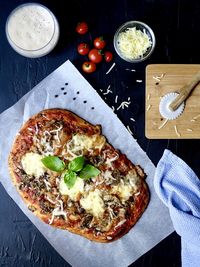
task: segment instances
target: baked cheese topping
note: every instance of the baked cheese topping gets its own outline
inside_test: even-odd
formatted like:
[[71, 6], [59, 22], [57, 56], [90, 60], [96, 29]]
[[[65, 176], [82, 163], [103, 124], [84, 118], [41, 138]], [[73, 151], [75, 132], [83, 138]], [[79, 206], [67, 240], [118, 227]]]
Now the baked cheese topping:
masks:
[[148, 35], [147, 35], [145, 31], [137, 30], [136, 27], [131, 27], [133, 28], [128, 28], [126, 31], [119, 33], [118, 40], [118, 45], [119, 49], [123, 55], [127, 58], [132, 60], [140, 58], [145, 54], [147, 50], [151, 45], [152, 44], [150, 39]]
[[102, 200], [101, 196], [101, 192], [97, 189], [94, 190], [96, 191], [89, 192], [89, 193], [86, 197], [82, 198], [81, 197], [80, 203], [83, 208], [88, 212], [92, 214], [93, 216], [97, 217], [101, 217], [103, 214], [105, 210], [103, 198]]
[[75, 134], [72, 138], [67, 144], [67, 152], [71, 155], [68, 157], [72, 159], [76, 157], [78, 156], [76, 155], [84, 155], [86, 150], [90, 152], [95, 149], [97, 149], [101, 150], [103, 147], [106, 141], [104, 136], [94, 135], [90, 136], [79, 134]]
[[70, 190], [64, 181], [64, 179], [65, 178], [61, 177], [60, 185], [59, 186], [59, 190], [62, 195], [66, 195], [69, 196], [70, 199], [74, 201], [77, 201], [77, 199], [80, 193], [82, 194], [84, 191], [84, 183], [83, 179], [79, 178], [78, 177], [73, 187]]
[[38, 178], [44, 174], [47, 169], [46, 168], [41, 161], [41, 159], [45, 156], [40, 155], [36, 153], [30, 152], [28, 152], [22, 157], [21, 162], [23, 168], [26, 174], [36, 176], [34, 177]]
[[115, 186], [114, 185], [111, 192], [114, 194], [117, 194], [119, 196], [122, 201], [125, 201], [129, 199], [129, 198], [132, 194], [133, 188], [129, 185], [121, 184], [119, 184]]
[[136, 176], [135, 171], [129, 171], [127, 175], [126, 175], [124, 180], [120, 181], [122, 182], [118, 184], [113, 186], [111, 190], [112, 195], [113, 194], [117, 194], [120, 198], [123, 201], [127, 201], [133, 194], [133, 193], [137, 191], [137, 187], [138, 179], [137, 174]]

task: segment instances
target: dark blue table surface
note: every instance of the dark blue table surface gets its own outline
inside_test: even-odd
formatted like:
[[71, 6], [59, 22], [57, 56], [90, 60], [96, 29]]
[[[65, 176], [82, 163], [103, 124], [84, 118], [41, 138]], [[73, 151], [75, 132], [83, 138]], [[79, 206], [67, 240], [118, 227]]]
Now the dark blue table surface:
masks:
[[[107, 37], [109, 49], [114, 52], [112, 42], [113, 35], [119, 25], [129, 20], [142, 20], [151, 26], [155, 33], [157, 42], [155, 51], [148, 61], [134, 65], [124, 62], [115, 54], [116, 68], [108, 75], [104, 75], [110, 65], [102, 64], [93, 75], [84, 75], [111, 107], [114, 103], [116, 93], [124, 101], [129, 95], [133, 100], [129, 109], [117, 111], [117, 115], [125, 125], [129, 125], [141, 147], [145, 150], [152, 161], [156, 164], [162, 155], [164, 149], [168, 148], [181, 157], [191, 166], [199, 176], [200, 171], [199, 166], [200, 144], [199, 140], [149, 140], [144, 137], [144, 107], [145, 85], [145, 68], [148, 63], [173, 63], [198, 64], [200, 60], [199, 40], [200, 30], [200, 2], [196, 0], [115, 0], [99, 1], [93, 0], [53, 1], [38, 1], [51, 9], [57, 17], [60, 24], [61, 34], [57, 47], [47, 56], [36, 59], [29, 59], [21, 56], [11, 49], [5, 35], [5, 20], [13, 8], [28, 1], [17, 0], [0, 0], [0, 113], [17, 101], [35, 85], [69, 58], [79, 70], [84, 59], [79, 56], [76, 51], [77, 44], [84, 40], [90, 42], [93, 38], [103, 34]], [[0, 183], [0, 266], [28, 267], [35, 266], [71, 266], [62, 259], [30, 221], [26, 217], [8, 195]], [[137, 267], [176, 267], [181, 266], [180, 251], [180, 237], [174, 232], [130, 266]], [[76, 23], [85, 19], [90, 25], [90, 34], [79, 37], [74, 30]], [[100, 88], [106, 89], [110, 83], [114, 92], [106, 97], [102, 95]], [[130, 116], [136, 119], [136, 123], [130, 123]], [[127, 71], [126, 68], [135, 68], [136, 72]], [[143, 83], [137, 83], [135, 79], [142, 79]], [[7, 163], [1, 162], [1, 167]]]

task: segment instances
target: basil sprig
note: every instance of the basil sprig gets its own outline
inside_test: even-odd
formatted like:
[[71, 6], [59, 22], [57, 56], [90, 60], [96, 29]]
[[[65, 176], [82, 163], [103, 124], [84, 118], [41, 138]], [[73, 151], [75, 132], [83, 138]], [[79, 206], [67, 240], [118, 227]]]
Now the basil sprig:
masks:
[[64, 172], [64, 181], [65, 183], [68, 187], [70, 190], [74, 185], [75, 183], [77, 178], [77, 174], [74, 172], [69, 170], [66, 170], [65, 174]]
[[76, 158], [70, 162], [69, 161], [68, 168], [70, 170], [76, 172], [78, 172], [82, 170], [85, 160], [83, 156], [80, 156]]
[[59, 157], [55, 156], [47, 156], [41, 160], [42, 162], [47, 168], [56, 172], [63, 172], [64, 181], [70, 190], [74, 185], [76, 181], [77, 177], [79, 177], [85, 180], [87, 180], [93, 177], [96, 177], [100, 172], [100, 170], [90, 164], [85, 164], [85, 159], [82, 155], [69, 162], [67, 167], [66, 164]]
[[65, 163], [59, 158], [55, 156], [48, 156], [40, 160], [42, 161], [42, 162], [45, 166], [46, 167], [51, 170], [57, 172], [62, 172], [65, 168]]
[[88, 164], [86, 164], [84, 168], [83, 168], [79, 174], [79, 177], [83, 179], [89, 179], [93, 177], [96, 177], [100, 172], [101, 171], [92, 165]]

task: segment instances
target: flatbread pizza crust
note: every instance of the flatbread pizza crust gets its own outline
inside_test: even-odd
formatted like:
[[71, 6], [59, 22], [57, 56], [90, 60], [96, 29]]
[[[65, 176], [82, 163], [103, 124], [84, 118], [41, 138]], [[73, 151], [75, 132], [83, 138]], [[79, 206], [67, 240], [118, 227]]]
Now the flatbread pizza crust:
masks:
[[[140, 166], [136, 166], [128, 160], [126, 156], [111, 146], [102, 134], [100, 125], [93, 125], [82, 119], [73, 113], [69, 111], [61, 109], [50, 109], [44, 110], [30, 118], [23, 126], [15, 138], [9, 157], [9, 167], [11, 178], [19, 193], [31, 211], [44, 222], [57, 228], [64, 229], [97, 242], [109, 242], [118, 239], [129, 231], [135, 224], [141, 216], [148, 204], [149, 200], [149, 192], [148, 187], [145, 181], [145, 174]], [[44, 157], [48, 155], [52, 155], [57, 156], [67, 163], [77, 156], [83, 155], [88, 162], [92, 164], [102, 172], [98, 176], [88, 180], [82, 180], [78, 178], [80, 186], [80, 190], [72, 193], [68, 189], [61, 187], [62, 174], [45, 169], [42, 171], [41, 164], [37, 166], [36, 161], [31, 160], [27, 161], [28, 156], [35, 159]], [[25, 160], [29, 163], [25, 165]]]

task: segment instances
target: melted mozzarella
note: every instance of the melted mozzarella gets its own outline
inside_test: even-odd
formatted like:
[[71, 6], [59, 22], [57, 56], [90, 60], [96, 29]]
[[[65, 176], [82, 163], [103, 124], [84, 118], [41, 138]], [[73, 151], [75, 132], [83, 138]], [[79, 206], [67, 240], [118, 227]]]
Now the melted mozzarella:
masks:
[[71, 151], [75, 153], [77, 151], [82, 151], [86, 150], [97, 149], [101, 150], [105, 143], [105, 139], [103, 136], [95, 135], [90, 136], [78, 134], [77, 134], [73, 136], [71, 142], [70, 140], [71, 146]]
[[46, 168], [41, 161], [41, 160], [43, 157], [43, 156], [36, 153], [30, 152], [28, 152], [22, 157], [21, 162], [23, 168], [26, 173], [26, 174], [35, 176], [37, 178], [43, 175], [47, 169]]
[[102, 200], [100, 191], [96, 189], [95, 191], [91, 192], [85, 197], [80, 200], [80, 203], [83, 208], [88, 212], [95, 216], [96, 217], [101, 217], [103, 214], [105, 210], [104, 203], [104, 201]]
[[112, 191], [110, 191], [114, 194], [116, 194], [120, 197], [122, 201], [124, 201], [128, 200], [131, 195], [132, 195], [133, 188], [130, 185], [121, 184], [113, 186]]
[[60, 184], [59, 186], [59, 190], [62, 195], [68, 195], [73, 201], [77, 201], [77, 198], [80, 193], [83, 193], [84, 189], [84, 183], [83, 179], [79, 178], [78, 177], [74, 185], [71, 189], [69, 189], [64, 181], [64, 178], [61, 178]]
[[133, 195], [133, 193], [137, 191], [138, 185], [139, 180], [137, 175], [135, 171], [134, 170], [130, 170], [132, 171], [129, 171], [124, 180], [128, 181], [127, 182], [125, 185], [125, 183], [121, 183], [112, 187], [111, 193], [116, 194], [119, 196], [122, 201], [126, 201], [127, 200]]

